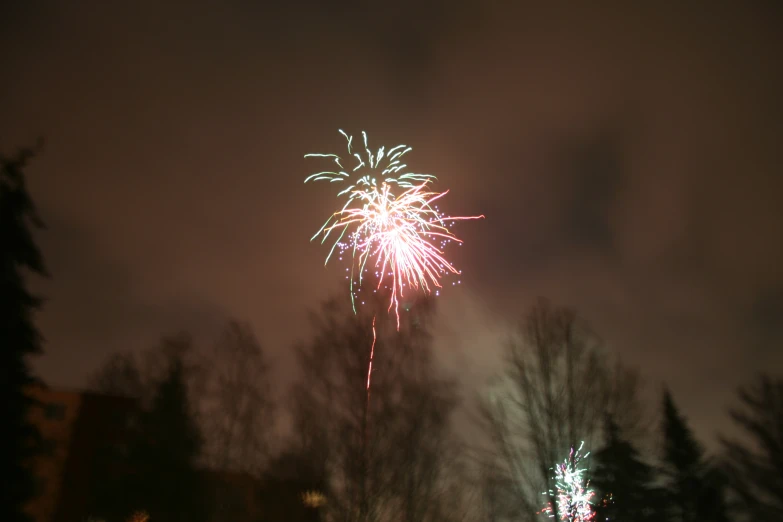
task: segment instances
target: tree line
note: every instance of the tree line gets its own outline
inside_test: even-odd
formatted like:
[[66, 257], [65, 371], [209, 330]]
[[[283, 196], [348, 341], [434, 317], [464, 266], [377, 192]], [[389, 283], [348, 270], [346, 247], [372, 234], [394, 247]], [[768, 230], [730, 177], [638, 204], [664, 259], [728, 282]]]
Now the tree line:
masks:
[[[473, 398], [434, 363], [431, 323], [436, 312], [433, 300], [422, 298], [403, 307], [400, 329], [377, 299], [355, 313], [344, 299], [331, 299], [311, 312], [312, 336], [296, 345], [298, 375], [290, 389], [274, 391], [271, 384], [273, 365], [249, 325], [232, 320], [212, 346], [197, 346], [186, 333], [163, 337], [159, 345], [137, 353], [111, 354], [89, 385], [103, 394], [133, 398], [133, 407], [121, 416], [123, 438], [100, 445], [92, 462], [89, 502], [84, 515], [109, 522], [127, 520], [132, 513], [145, 511], [151, 521], [242, 520], [244, 507], [233, 489], [210, 482], [203, 470], [223, 470], [254, 477], [261, 521], [294, 520], [365, 522], [399, 520], [406, 522], [540, 520], [549, 515], [561, 517], [553, 466], [581, 444], [592, 451], [586, 462], [596, 520], [675, 522], [741, 520], [778, 521], [783, 508], [783, 378], [765, 375], [738, 392], [737, 406], [728, 413], [746, 435], [742, 440], [720, 440], [721, 451], [708, 455], [667, 389], [656, 404], [645, 403], [640, 373], [619, 361], [573, 310], [541, 300], [526, 312], [504, 350], [504, 363], [495, 380]], [[42, 354], [42, 342], [33, 317], [42, 300], [28, 291], [28, 275], [48, 275], [34, 235], [43, 226], [25, 184], [24, 169], [37, 150], [28, 148], [0, 160], [0, 388], [5, 426], [0, 432], [0, 520], [28, 521], [24, 506], [36, 496], [30, 461], [40, 449], [41, 438], [27, 417], [34, 404], [24, 390], [36, 381], [29, 366], [31, 357]], [[454, 415], [462, 406], [480, 412], [474, 419], [484, 437], [466, 438]], [[284, 416], [291, 422], [285, 439], [275, 440], [276, 427]], [[372, 346], [372, 383], [369, 394], [366, 386]]]

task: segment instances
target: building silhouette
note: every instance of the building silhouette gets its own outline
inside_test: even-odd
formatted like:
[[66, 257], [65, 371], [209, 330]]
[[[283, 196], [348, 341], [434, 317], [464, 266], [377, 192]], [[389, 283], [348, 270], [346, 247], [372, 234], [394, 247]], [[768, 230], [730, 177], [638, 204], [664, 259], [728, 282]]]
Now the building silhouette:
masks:
[[[112, 459], [106, 459], [104, 451], [108, 446], [122, 445], [128, 442], [128, 424], [137, 406], [137, 400], [133, 398], [108, 395], [86, 391], [52, 389], [38, 384], [28, 389], [28, 393], [37, 403], [31, 412], [30, 419], [38, 428], [42, 438], [41, 451], [31, 463], [37, 482], [37, 495], [25, 509], [35, 522], [86, 522], [90, 517], [89, 508], [93, 487], [96, 481], [124, 471], [111, 468]], [[259, 520], [261, 513], [258, 479], [247, 474], [204, 469], [209, 494], [214, 497], [212, 518], [216, 522], [227, 520], [238, 522]], [[149, 522], [155, 522], [154, 514], [150, 513]]]
[[35, 473], [38, 486], [37, 496], [26, 509], [36, 522], [68, 522], [84, 520], [89, 499], [92, 476], [95, 472], [111, 473], [101, 461], [98, 449], [109, 443], [121, 441], [125, 432], [126, 423], [137, 402], [132, 398], [103, 395], [91, 392], [50, 389], [44, 386], [34, 386], [29, 389], [29, 394], [38, 402], [31, 412], [30, 419], [38, 428], [42, 438], [41, 451], [31, 464]]

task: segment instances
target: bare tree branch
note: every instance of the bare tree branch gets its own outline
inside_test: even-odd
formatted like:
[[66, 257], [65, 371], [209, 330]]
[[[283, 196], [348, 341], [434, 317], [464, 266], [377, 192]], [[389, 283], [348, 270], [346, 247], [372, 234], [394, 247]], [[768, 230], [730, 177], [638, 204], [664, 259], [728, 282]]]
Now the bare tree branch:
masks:
[[570, 309], [552, 306], [542, 299], [528, 314], [508, 346], [501, 380], [481, 406], [486, 430], [491, 438], [495, 451], [491, 464], [506, 480], [493, 479], [496, 484], [510, 490], [493, 493], [496, 499], [504, 499], [507, 505], [495, 511], [515, 520], [536, 520], [537, 514], [548, 501], [557, 509], [555, 498], [547, 498], [544, 492], [555, 491], [551, 468], [583, 440], [589, 445], [597, 444], [604, 412], [610, 411], [619, 418], [621, 425], [631, 430], [642, 430], [634, 412], [639, 406], [637, 389], [638, 377], [618, 363], [608, 366], [598, 338]]
[[262, 349], [250, 327], [237, 321], [230, 321], [226, 326], [220, 337], [200, 363], [205, 370], [201, 400], [202, 427], [206, 440], [205, 450], [207, 461], [213, 467], [225, 470], [246, 472], [255, 475], [260, 473], [268, 457], [268, 440], [273, 426], [275, 410], [269, 376], [269, 367]]
[[331, 520], [364, 522], [390, 520], [409, 522], [425, 522], [454, 519], [456, 500], [448, 495], [455, 487], [446, 474], [458, 472], [458, 447], [450, 435], [450, 419], [457, 402], [455, 384], [434, 374], [430, 353], [430, 340], [425, 328], [428, 312], [417, 304], [404, 313], [401, 331], [396, 331], [396, 321], [386, 313], [383, 300], [379, 298], [376, 326], [377, 332], [370, 399], [368, 403], [366, 390], [373, 304], [355, 316], [351, 310], [332, 301], [324, 305], [319, 314], [313, 314], [315, 338], [297, 350], [303, 379], [293, 388], [295, 428], [311, 434], [300, 433], [300, 440], [311, 443], [319, 438], [327, 441], [330, 484], [327, 494], [327, 508]]

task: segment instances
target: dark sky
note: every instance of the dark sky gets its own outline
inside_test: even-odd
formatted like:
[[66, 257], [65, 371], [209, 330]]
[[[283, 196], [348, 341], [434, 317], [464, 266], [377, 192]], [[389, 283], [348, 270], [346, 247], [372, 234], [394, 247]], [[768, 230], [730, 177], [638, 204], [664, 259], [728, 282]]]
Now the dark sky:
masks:
[[323, 269], [324, 250], [307, 241], [335, 206], [333, 187], [301, 184], [314, 167], [301, 157], [308, 152], [343, 151], [338, 128], [357, 134], [366, 129], [374, 145], [410, 143], [416, 170], [435, 173], [451, 192], [445, 205], [452, 214], [486, 213], [486, 221], [461, 225], [456, 232], [467, 241], [455, 259], [464, 272], [462, 288], [444, 293], [440, 303], [449, 325], [442, 328], [441, 357], [473, 386], [497, 367], [497, 337], [539, 295], [576, 307], [627, 362], [640, 366], [654, 387], [666, 381], [703, 438], [722, 427], [734, 387], [761, 370], [783, 369], [783, 187], [781, 169], [783, 129], [782, 14], [776, 2], [690, 2], [690, 7], [620, 2], [557, 10], [532, 2], [508, 9], [509, 2], [414, 2], [304, 1], [273, 9], [248, 1], [138, 2], [5, 2], [0, 10], [0, 148], [6, 153], [45, 134], [47, 151], [29, 170], [29, 184], [50, 229], [40, 239], [54, 279], [39, 286], [49, 300], [39, 322], [49, 343], [36, 369], [53, 385], [82, 386], [101, 360], [113, 351], [151, 346], [161, 334], [185, 328], [206, 340], [227, 316], [248, 320], [282, 367], [291, 366], [290, 344], [302, 335], [307, 309], [341, 287], [340, 268]]

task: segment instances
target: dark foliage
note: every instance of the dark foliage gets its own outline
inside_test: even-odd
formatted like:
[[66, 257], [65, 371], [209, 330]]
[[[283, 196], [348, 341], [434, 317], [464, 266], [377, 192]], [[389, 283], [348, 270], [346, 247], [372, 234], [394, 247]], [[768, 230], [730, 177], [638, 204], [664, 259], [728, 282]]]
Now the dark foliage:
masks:
[[43, 259], [34, 239], [34, 229], [44, 228], [25, 184], [24, 170], [35, 152], [26, 148], [11, 158], [0, 157], [0, 398], [0, 415], [3, 425], [0, 431], [0, 478], [0, 521], [19, 522], [28, 520], [22, 507], [36, 495], [36, 482], [26, 463], [34, 455], [39, 437], [37, 430], [28, 421], [29, 410], [34, 404], [24, 391], [34, 380], [29, 365], [29, 357], [42, 353], [42, 340], [33, 322], [33, 314], [41, 306], [41, 299], [28, 292], [24, 273], [31, 273], [41, 276], [47, 275]]
[[203, 475], [196, 468], [196, 460], [201, 448], [201, 436], [192, 415], [186, 385], [183, 361], [178, 356], [169, 359], [168, 370], [155, 389], [149, 407], [141, 408], [128, 418], [127, 439], [107, 449], [107, 457], [115, 461], [113, 477], [96, 477], [96, 504], [92, 514], [104, 517], [111, 522], [124, 520], [132, 512], [145, 511], [155, 520], [194, 522], [208, 520], [210, 513]]
[[261, 482], [260, 501], [263, 512], [261, 522], [272, 522], [278, 520], [287, 520], [293, 522], [318, 522], [321, 518], [321, 509], [317, 506], [307, 506], [302, 495], [308, 492], [316, 492], [326, 496], [328, 492], [325, 455], [315, 447], [301, 450], [287, 450], [275, 458], [270, 464], [268, 470], [264, 475]]
[[722, 489], [722, 477], [705, 459], [703, 450], [677, 409], [669, 392], [664, 392], [663, 410], [663, 427], [664, 445], [662, 470], [665, 480], [665, 503], [667, 507], [666, 520], [673, 522], [720, 522], [728, 520]]
[[738, 393], [743, 409], [734, 409], [730, 411], [733, 421], [748, 434], [748, 442], [744, 443], [726, 440], [722, 440], [726, 453], [726, 466], [730, 489], [734, 494], [741, 511], [750, 515], [755, 522], [779, 521], [783, 510], [783, 379], [774, 379], [762, 375], [751, 389], [740, 389]]
[[628, 441], [623, 438], [617, 425], [610, 416], [607, 416], [605, 431], [605, 442], [603, 447], [594, 453], [595, 466], [592, 483], [600, 500], [597, 504], [597, 520], [610, 520], [618, 522], [640, 522], [660, 520], [658, 510], [660, 504], [661, 496], [654, 486], [655, 470], [643, 461], [637, 449]]

